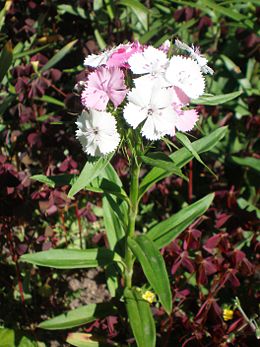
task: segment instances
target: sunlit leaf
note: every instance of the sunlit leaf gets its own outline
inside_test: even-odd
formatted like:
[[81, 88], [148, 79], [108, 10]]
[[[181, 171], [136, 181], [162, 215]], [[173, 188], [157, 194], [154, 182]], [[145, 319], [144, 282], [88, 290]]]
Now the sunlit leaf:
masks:
[[143, 5], [140, 1], [136, 0], [119, 0], [118, 3], [127, 7], [130, 8], [137, 17], [140, 23], [141, 23], [145, 30], [149, 29], [148, 28], [148, 12], [149, 12], [148, 8]]
[[120, 258], [117, 254], [108, 249], [104, 248], [95, 248], [91, 249], [84, 250], [74, 249], [51, 249], [51, 250], [22, 255], [20, 259], [21, 261], [30, 263], [34, 265], [57, 268], [58, 269], [69, 269], [84, 268], [88, 268], [107, 265], [114, 261], [118, 261]]
[[109, 162], [113, 155], [112, 153], [111, 155], [104, 157], [100, 157], [97, 161], [93, 162], [87, 162], [84, 167], [75, 183], [72, 186], [68, 194], [68, 197], [72, 197], [82, 189], [88, 185], [97, 177], [98, 177], [103, 170]]
[[125, 302], [129, 320], [138, 347], [155, 347], [156, 343], [156, 336], [155, 323], [151, 311], [150, 306], [148, 302], [142, 299], [140, 292], [136, 291], [138, 290], [134, 288], [128, 289], [127, 287], [124, 292]]
[[170, 314], [172, 309], [172, 298], [169, 280], [164, 260], [158, 249], [152, 240], [145, 235], [141, 235], [134, 238], [128, 238], [127, 242], [133, 253], [141, 264], [142, 268], [147, 279], [155, 292], [158, 296], [162, 305], [167, 313]]
[[[197, 141], [191, 142], [194, 149], [198, 154], [203, 153], [209, 151], [216, 146], [225, 135], [227, 131], [228, 127], [222, 127], [215, 130], [209, 135], [205, 136]], [[142, 180], [140, 184], [139, 193], [139, 200], [147, 190], [158, 181], [166, 177], [170, 176], [171, 173], [159, 168], [153, 168]], [[193, 157], [193, 155], [190, 151], [185, 148], [182, 148], [169, 155], [179, 168], [180, 168], [187, 164]]]
[[235, 92], [221, 95], [213, 96], [203, 96], [197, 99], [192, 100], [192, 102], [199, 105], [203, 105], [214, 106], [226, 103], [240, 96], [243, 92], [244, 91], [239, 91]]
[[78, 40], [73, 40], [75, 41], [72, 41], [67, 44], [54, 55], [40, 70], [40, 72], [43, 72], [51, 68], [55, 65], [67, 55], [71, 50]]
[[189, 150], [196, 160], [200, 162], [210, 173], [216, 177], [215, 173], [206, 165], [200, 157], [196, 150], [194, 148], [192, 144], [186, 135], [182, 133], [178, 132], [176, 134], [176, 138], [183, 144], [185, 148]]
[[154, 241], [155, 245], [159, 249], [168, 245], [172, 241], [176, 238], [190, 225], [199, 217], [205, 213], [209, 207], [214, 198], [214, 194], [212, 193], [192, 204], [188, 206], [183, 208], [179, 211], [167, 219], [157, 224], [147, 232], [147, 237]]
[[47, 320], [39, 324], [39, 328], [51, 330], [56, 330], [72, 328], [78, 326], [91, 322], [99, 318], [105, 317], [105, 316], [113, 314], [116, 312], [116, 308], [112, 304], [108, 303], [99, 303], [97, 304], [89, 304], [85, 306], [79, 307], [70, 311]]

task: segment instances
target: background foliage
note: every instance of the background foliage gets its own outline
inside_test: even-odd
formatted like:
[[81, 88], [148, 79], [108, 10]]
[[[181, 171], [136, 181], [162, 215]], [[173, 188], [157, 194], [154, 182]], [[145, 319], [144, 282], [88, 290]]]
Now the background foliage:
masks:
[[[161, 0], [147, 1], [127, 0], [29, 1], [1, 1], [0, 24], [0, 79], [1, 83], [0, 100], [0, 238], [1, 258], [0, 297], [1, 303], [0, 322], [5, 329], [0, 330], [1, 341], [6, 341], [6, 346], [35, 346], [37, 340], [48, 345], [65, 345], [66, 334], [48, 333], [35, 327], [44, 319], [62, 312], [84, 297], [84, 280], [90, 274], [83, 271], [78, 275], [72, 272], [57, 272], [46, 269], [34, 269], [19, 262], [19, 257], [24, 253], [58, 247], [87, 248], [107, 244], [101, 197], [93, 193], [78, 193], [75, 199], [68, 199], [68, 175], [77, 175], [87, 160], [75, 138], [75, 117], [80, 110], [79, 100], [73, 92], [74, 84], [85, 75], [82, 64], [86, 55], [121, 42], [135, 39], [158, 46], [167, 39], [179, 38], [183, 41], [201, 46], [201, 51], [206, 53], [215, 72], [207, 92], [216, 95], [240, 91], [240, 97], [222, 105], [216, 97], [211, 106], [202, 105], [198, 108], [201, 115], [200, 124], [193, 134], [197, 139], [202, 134], [207, 135], [220, 126], [228, 125], [227, 136], [203, 158], [218, 177], [214, 177], [195, 160], [184, 169], [190, 180], [188, 184], [180, 178], [167, 178], [153, 186], [142, 198], [141, 211], [137, 227], [144, 231], [153, 226], [157, 215], [163, 220], [187, 204], [195, 201], [211, 192], [215, 192], [214, 203], [205, 215], [192, 224], [180, 237], [163, 251], [168, 266], [174, 299], [172, 316], [168, 319], [154, 306], [160, 337], [160, 346], [167, 346], [173, 343], [183, 346], [256, 346], [255, 332], [247, 325], [243, 328], [245, 320], [236, 309], [233, 321], [225, 322], [222, 317], [223, 306], [233, 304], [233, 299], [238, 296], [244, 309], [249, 316], [257, 314], [258, 249], [257, 220], [260, 214], [259, 207], [259, 83], [259, 1], [181, 1]], [[82, 326], [82, 331], [93, 332], [98, 329], [115, 341], [123, 341], [130, 333], [122, 331], [120, 319], [116, 315], [104, 320], [100, 319]], [[114, 160], [114, 165], [124, 183], [128, 177], [127, 164], [119, 153]], [[48, 176], [64, 174], [64, 184], [53, 181], [36, 182], [29, 177], [42, 173]], [[97, 283], [104, 273], [95, 274]], [[104, 288], [100, 295], [108, 295]]]

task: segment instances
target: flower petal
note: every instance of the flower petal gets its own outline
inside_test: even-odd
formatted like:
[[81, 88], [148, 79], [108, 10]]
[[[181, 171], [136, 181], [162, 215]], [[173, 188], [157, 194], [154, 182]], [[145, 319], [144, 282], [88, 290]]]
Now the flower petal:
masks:
[[183, 112], [177, 116], [175, 121], [175, 125], [178, 130], [183, 131], [188, 131], [192, 130], [199, 117], [199, 116], [196, 110], [194, 109], [190, 110], [181, 111]]

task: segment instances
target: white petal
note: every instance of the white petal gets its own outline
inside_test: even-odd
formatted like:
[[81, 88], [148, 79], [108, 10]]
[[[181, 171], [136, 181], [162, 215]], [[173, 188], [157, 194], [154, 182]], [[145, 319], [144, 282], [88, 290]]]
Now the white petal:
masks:
[[144, 121], [144, 120], [147, 116], [147, 108], [143, 108], [131, 102], [129, 102], [125, 107], [123, 111], [123, 115], [126, 121], [135, 129], [140, 123]]
[[173, 101], [173, 95], [170, 89], [163, 88], [162, 89], [160, 85], [155, 85], [153, 89], [153, 91], [151, 101], [151, 105], [153, 108], [157, 108], [159, 109], [169, 107]]
[[130, 102], [142, 107], [147, 107], [150, 103], [153, 91], [153, 85], [152, 83], [148, 83], [147, 80], [141, 80], [137, 79], [140, 81], [135, 80], [136, 88], [133, 88], [131, 92], [128, 93], [127, 97], [129, 102]]
[[179, 56], [174, 56], [170, 61], [169, 67], [167, 69], [165, 75], [166, 79], [174, 86], [181, 88], [188, 97], [196, 99], [204, 93], [205, 83], [200, 67], [194, 60], [190, 58], [186, 58]]
[[97, 67], [101, 65], [102, 65], [106, 64], [107, 60], [108, 60], [109, 56], [106, 51], [102, 53], [97, 55], [96, 54], [92, 54], [86, 57], [84, 61], [84, 66], [88, 66], [96, 68]]
[[164, 69], [168, 62], [167, 56], [164, 52], [157, 49], [151, 46], [148, 46], [143, 52], [139, 52], [132, 55], [128, 61], [128, 62], [133, 73], [138, 74], [153, 73], [157, 73]]

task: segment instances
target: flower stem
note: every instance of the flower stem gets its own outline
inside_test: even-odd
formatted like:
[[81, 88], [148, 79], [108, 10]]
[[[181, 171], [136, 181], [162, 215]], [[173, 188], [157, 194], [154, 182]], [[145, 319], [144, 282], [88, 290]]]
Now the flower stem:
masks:
[[132, 160], [130, 174], [131, 175], [130, 194], [129, 198], [130, 200], [129, 215], [127, 233], [126, 238], [126, 242], [125, 261], [126, 265], [125, 276], [126, 287], [131, 288], [132, 284], [132, 279], [134, 260], [133, 254], [128, 246], [127, 241], [128, 238], [133, 238], [135, 234], [135, 227], [136, 219], [138, 211], [138, 203], [139, 183], [140, 165], [137, 160], [137, 158], [133, 157]]

